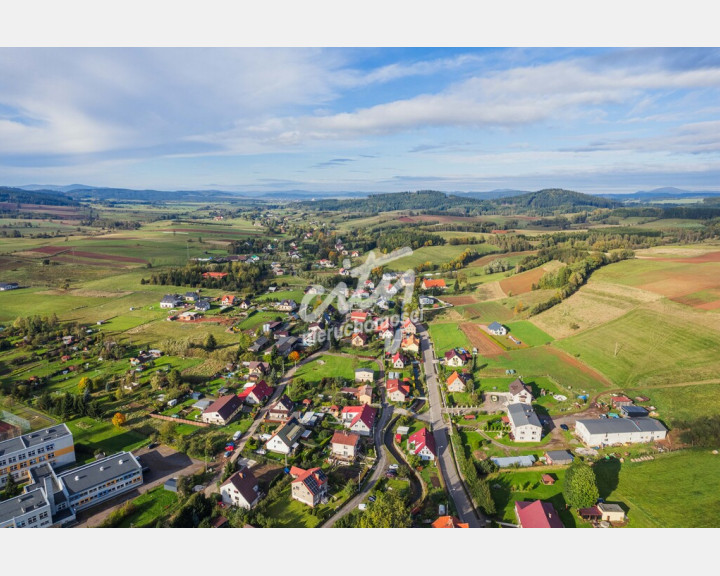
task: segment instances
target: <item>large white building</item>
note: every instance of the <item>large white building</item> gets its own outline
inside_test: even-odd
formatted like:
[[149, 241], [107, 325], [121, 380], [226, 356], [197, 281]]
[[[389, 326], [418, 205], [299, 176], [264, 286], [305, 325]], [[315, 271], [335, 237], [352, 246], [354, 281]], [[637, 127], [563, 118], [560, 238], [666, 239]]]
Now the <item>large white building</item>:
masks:
[[607, 419], [597, 419], [577, 420], [575, 427], [575, 434], [587, 445], [592, 446], [611, 445], [629, 443], [639, 443], [650, 442], [664, 439], [667, 434], [667, 430], [663, 424], [657, 420], [650, 418], [629, 418], [625, 419], [609, 418]]
[[508, 404], [508, 416], [512, 434], [515, 442], [539, 442], [542, 438], [542, 425], [536, 413], [530, 404], [520, 403]]
[[0, 442], [0, 489], [4, 488], [8, 475], [12, 474], [16, 482], [21, 483], [30, 480], [30, 471], [33, 467], [43, 463], [48, 463], [54, 468], [74, 463], [75, 459], [74, 444], [72, 434], [64, 423], [26, 434]]

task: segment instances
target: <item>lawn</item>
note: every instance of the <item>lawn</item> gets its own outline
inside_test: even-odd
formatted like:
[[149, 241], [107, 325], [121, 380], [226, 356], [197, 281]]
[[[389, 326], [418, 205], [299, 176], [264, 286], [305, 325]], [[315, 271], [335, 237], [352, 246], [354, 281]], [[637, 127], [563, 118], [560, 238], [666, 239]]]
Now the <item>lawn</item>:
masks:
[[720, 457], [704, 450], [686, 450], [658, 456], [655, 460], [636, 463], [626, 462], [622, 464], [614, 459], [600, 461], [595, 467], [601, 497], [610, 502], [618, 502], [628, 510], [629, 527], [716, 527], [720, 525], [720, 494], [717, 489], [717, 479], [720, 475]]
[[720, 382], [684, 386], [663, 388], [658, 387], [652, 388], [625, 388], [624, 392], [632, 398], [639, 396], [650, 397], [650, 402], [640, 404], [646, 406], [652, 405], [656, 407], [659, 417], [668, 423], [711, 416], [720, 413]]
[[132, 451], [149, 442], [147, 438], [132, 430], [118, 428], [107, 422], [98, 421], [88, 417], [83, 417], [65, 422], [72, 433], [75, 444], [76, 459], [80, 462], [86, 462], [94, 460], [94, 451], [100, 448], [107, 456], [123, 451]]
[[471, 349], [470, 343], [465, 333], [459, 327], [458, 323], [433, 323], [429, 325], [429, 332], [435, 347], [436, 354], [441, 357], [449, 350], [459, 347], [460, 348]]
[[559, 515], [565, 527], [576, 527], [589, 526], [577, 518], [573, 511], [566, 510], [566, 504], [562, 493], [565, 474], [565, 469], [554, 469], [550, 474], [556, 478], [555, 484], [546, 486], [541, 481], [541, 477], [546, 471], [541, 468], [537, 470], [521, 471], [508, 470], [491, 475], [487, 478], [491, 486], [492, 493], [500, 519], [506, 522], [517, 523], [515, 512], [515, 502], [539, 500], [548, 501], [552, 503]]
[[298, 501], [291, 498], [289, 487], [280, 493], [276, 501], [271, 504], [267, 509], [267, 516], [276, 519], [278, 523], [277, 526], [283, 528], [312, 528], [316, 526], [320, 523], [320, 516], [322, 512], [330, 508], [330, 505], [322, 505], [314, 508], [318, 515], [311, 514], [312, 508]]
[[455, 307], [455, 309], [468, 319], [477, 321], [482, 323], [489, 324], [494, 321], [505, 322], [512, 320], [513, 316], [512, 310], [497, 301], [490, 301], [486, 302], [482, 302]]
[[720, 355], [707, 352], [720, 349], [720, 332], [686, 322], [682, 317], [676, 316], [669, 311], [664, 314], [650, 310], [637, 309], [616, 320], [578, 335], [555, 343], [559, 347], [576, 356], [608, 377], [620, 386], [636, 386], [690, 382], [714, 378], [720, 369]]
[[[391, 262], [385, 267], [389, 270], [404, 271], [416, 267], [426, 262], [430, 262], [438, 265], [449, 261], [457, 257], [469, 247], [465, 245], [445, 245], [443, 246], [432, 246], [424, 247], [414, 250], [412, 254]], [[470, 247], [481, 253], [490, 252], [496, 247], [485, 244], [480, 244]]]
[[372, 361], [326, 355], [322, 355], [298, 368], [295, 374], [295, 378], [301, 378], [308, 382], [313, 381], [318, 381], [324, 378], [330, 378], [339, 377], [354, 382], [355, 378], [354, 372], [356, 368], [369, 368], [377, 370], [377, 365]]
[[535, 326], [531, 323], [527, 321], [516, 321], [506, 323], [510, 335], [520, 340], [524, 344], [528, 346], [538, 346], [552, 342], [554, 338]]
[[154, 525], [159, 518], [164, 517], [173, 512], [179, 503], [177, 494], [167, 490], [161, 485], [144, 493], [140, 496], [132, 501], [136, 507], [136, 511], [124, 519], [117, 527], [142, 527]]

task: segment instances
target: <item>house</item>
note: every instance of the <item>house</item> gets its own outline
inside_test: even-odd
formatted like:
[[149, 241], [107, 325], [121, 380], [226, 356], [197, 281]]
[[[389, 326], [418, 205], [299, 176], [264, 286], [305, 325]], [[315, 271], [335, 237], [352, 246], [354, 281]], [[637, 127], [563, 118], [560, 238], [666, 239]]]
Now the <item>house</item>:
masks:
[[520, 528], [564, 528], [558, 514], [551, 503], [538, 500], [533, 502], [521, 501], [515, 501], [515, 510]]
[[663, 440], [667, 435], [667, 430], [662, 423], [653, 418], [617, 418], [577, 420], [575, 427], [575, 433], [587, 446], [607, 446], [628, 443], [642, 443]]
[[461, 376], [456, 370], [446, 379], [447, 388], [449, 392], [465, 392], [466, 388], [466, 384], [463, 376]]
[[507, 328], [497, 322], [493, 322], [488, 325], [487, 329], [489, 333], [502, 336], [506, 335], [508, 332]]
[[403, 369], [406, 364], [405, 358], [399, 350], [392, 356], [391, 363], [394, 368], [399, 369]]
[[177, 294], [166, 294], [160, 302], [160, 308], [166, 309], [170, 309], [182, 306], [185, 301]]
[[350, 315], [350, 321], [357, 323], [364, 323], [367, 319], [369, 314], [367, 312], [358, 310], [353, 310]]
[[374, 382], [374, 371], [370, 369], [366, 368], [359, 368], [355, 370], [355, 381], [358, 382], [370, 382], [370, 383]]
[[185, 301], [190, 302], [195, 302], [200, 299], [200, 296], [198, 292], [194, 292], [190, 291], [192, 292], [186, 292], [184, 296]]
[[243, 405], [243, 401], [235, 394], [230, 394], [219, 398], [204, 410], [201, 416], [203, 422], [220, 425], [227, 425], [237, 414], [241, 409]]
[[327, 498], [328, 486], [328, 479], [324, 472], [319, 468], [313, 468], [306, 470], [293, 466], [290, 470], [290, 474], [294, 479], [291, 483], [291, 497], [311, 507], [313, 507], [321, 503]]
[[300, 341], [298, 337], [292, 336], [284, 336], [277, 341], [276, 346], [277, 353], [281, 356], [286, 357], [293, 351], [295, 350], [297, 346]]
[[351, 345], [355, 347], [362, 347], [366, 345], [368, 340], [368, 335], [362, 332], [357, 332], [352, 335], [351, 341]]
[[264, 333], [272, 333], [279, 330], [283, 327], [283, 323], [279, 321], [272, 321], [270, 322], [264, 323], [262, 329]]
[[392, 330], [393, 329], [388, 327], [381, 330], [377, 333], [379, 339], [382, 340], [393, 339], [395, 335], [394, 331]]
[[446, 365], [456, 367], [464, 366], [471, 359], [471, 355], [465, 350], [460, 348], [458, 348], [447, 351], [444, 356]]
[[596, 507], [600, 513], [601, 520], [613, 523], [622, 523], [627, 520], [625, 512], [621, 506], [615, 503], [599, 502]]
[[564, 450], [558, 450], [554, 451], [547, 451], [544, 455], [547, 465], [568, 465], [572, 464], [574, 458], [572, 454], [568, 451]]
[[539, 419], [532, 406], [522, 403], [512, 403], [507, 406], [508, 410], [508, 415], [512, 437], [515, 442], [539, 442], [542, 437], [542, 426]]
[[509, 404], [518, 403], [531, 404], [533, 397], [530, 387], [525, 384], [525, 383], [519, 378], [509, 384], [509, 391], [510, 397]]
[[232, 474], [220, 487], [220, 492], [223, 504], [239, 507], [248, 510], [253, 508], [260, 501], [260, 492], [257, 480], [253, 474], [249, 469], [245, 468]]
[[343, 408], [340, 415], [341, 421], [346, 428], [363, 436], [369, 436], [373, 433], [376, 413], [375, 409], [366, 404], [361, 406], [348, 406]]
[[469, 528], [469, 523], [461, 523], [459, 518], [452, 516], [441, 516], [431, 524], [432, 528]]
[[410, 393], [410, 387], [406, 383], [402, 383], [397, 379], [387, 380], [386, 387], [388, 399], [394, 402], [405, 402]]
[[445, 290], [447, 287], [444, 279], [432, 279], [424, 278], [421, 284], [421, 289], [426, 290], [432, 289], [436, 289]]
[[402, 333], [407, 335], [410, 334], [417, 334], [417, 329], [415, 325], [410, 318], [406, 318], [402, 323]]
[[221, 305], [224, 306], [233, 306], [235, 305], [237, 300], [235, 296], [233, 295], [224, 295], [221, 300]]
[[373, 388], [368, 384], [358, 386], [357, 390], [355, 395], [358, 401], [362, 404], [371, 404], [372, 402]]
[[245, 310], [249, 309], [252, 305], [252, 302], [248, 299], [244, 299], [240, 301], [239, 306], [241, 309]]
[[276, 310], [287, 312], [291, 312], [297, 309], [297, 305], [295, 301], [289, 299], [285, 299], [276, 305]]
[[178, 320], [180, 321], [191, 322], [197, 320], [202, 316], [198, 312], [192, 311], [186, 311], [178, 315]]
[[201, 311], [206, 312], [210, 310], [211, 306], [209, 301], [205, 300], [200, 300], [196, 302], [195, 306], [195, 310], [197, 311]]
[[620, 415], [624, 418], [630, 418], [647, 417], [649, 413], [647, 409], [643, 407], [639, 406], [631, 405], [625, 405], [620, 407]]
[[266, 336], [260, 336], [253, 344], [248, 347], [248, 351], [254, 353], [258, 353], [267, 347], [270, 341]]
[[543, 474], [541, 478], [541, 481], [543, 485], [554, 485], [556, 481], [554, 477], [549, 474]]
[[352, 461], [357, 457], [360, 443], [360, 436], [352, 432], [347, 431], [336, 431], [331, 440], [331, 453], [333, 458], [346, 461]]
[[17, 289], [19, 288], [19, 284], [18, 283], [14, 283], [10, 282], [12, 283], [0, 283], [0, 291], [5, 291]]
[[418, 456], [425, 461], [432, 461], [436, 459], [436, 448], [434, 438], [427, 428], [422, 428], [422, 429], [409, 436], [407, 442], [407, 448], [410, 453]]
[[418, 337], [412, 334], [407, 336], [402, 340], [401, 345], [401, 349], [408, 352], [414, 353], [418, 353], [420, 348], [420, 341]]
[[612, 406], [617, 409], [623, 406], [628, 406], [633, 404], [632, 400], [626, 396], [614, 396], [611, 398]]
[[245, 363], [247, 367], [250, 376], [256, 376], [261, 377], [267, 374], [270, 370], [270, 366], [268, 362], [248, 361], [250, 362]]
[[244, 389], [238, 396], [244, 403], [252, 405], [262, 405], [266, 400], [272, 396], [273, 390], [264, 380], [260, 380], [259, 382]]
[[294, 404], [287, 395], [284, 394], [268, 407], [266, 416], [266, 420], [271, 421], [285, 422], [291, 419], [294, 408]]
[[265, 446], [268, 451], [283, 454], [290, 454], [298, 447], [298, 443], [305, 430], [294, 417], [292, 417], [274, 432], [271, 438], [266, 442]]

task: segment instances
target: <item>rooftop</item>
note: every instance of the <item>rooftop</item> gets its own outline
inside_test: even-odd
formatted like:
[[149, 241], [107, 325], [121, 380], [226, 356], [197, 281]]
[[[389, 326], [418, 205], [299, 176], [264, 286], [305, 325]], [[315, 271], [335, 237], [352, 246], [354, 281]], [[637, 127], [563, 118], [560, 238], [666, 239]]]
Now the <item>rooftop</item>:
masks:
[[41, 490], [36, 489], [29, 492], [7, 500], [0, 502], [0, 524], [11, 519], [25, 514], [49, 504]]
[[625, 433], [640, 432], [663, 431], [667, 430], [663, 424], [657, 420], [650, 418], [642, 418], [624, 419], [613, 418], [609, 419], [596, 419], [578, 420], [576, 424], [583, 424], [590, 434], [604, 434]]
[[46, 443], [50, 441], [69, 436], [72, 438], [72, 435], [65, 423], [26, 434], [0, 442], [0, 456], [29, 448]]
[[135, 471], [141, 472], [142, 468], [133, 455], [128, 452], [122, 452], [68, 471], [57, 476], [65, 485], [70, 495], [80, 493], [90, 488]]

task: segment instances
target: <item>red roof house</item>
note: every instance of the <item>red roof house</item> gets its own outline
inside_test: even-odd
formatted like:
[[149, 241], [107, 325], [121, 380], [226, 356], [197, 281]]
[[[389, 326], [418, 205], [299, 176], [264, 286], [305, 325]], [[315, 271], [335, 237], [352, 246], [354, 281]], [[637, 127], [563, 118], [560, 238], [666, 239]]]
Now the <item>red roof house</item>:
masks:
[[564, 528], [558, 514], [551, 503], [537, 500], [532, 502], [520, 501], [515, 501], [515, 509], [519, 524], [521, 528]]
[[417, 455], [423, 460], [435, 460], [436, 456], [436, 448], [434, 438], [427, 428], [422, 428], [422, 429], [409, 436], [407, 442], [408, 450], [413, 454]]

